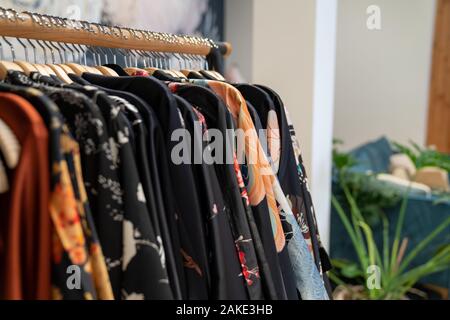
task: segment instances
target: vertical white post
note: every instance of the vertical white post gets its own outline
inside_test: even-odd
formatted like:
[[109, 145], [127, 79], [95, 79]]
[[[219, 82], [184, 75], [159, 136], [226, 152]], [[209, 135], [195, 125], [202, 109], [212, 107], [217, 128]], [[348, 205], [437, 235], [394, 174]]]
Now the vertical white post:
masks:
[[311, 190], [315, 205], [319, 228], [325, 246], [329, 247], [330, 219], [332, 151], [334, 112], [335, 82], [336, 45], [337, 13], [337, 0], [316, 0], [316, 15], [314, 77], [312, 142]]

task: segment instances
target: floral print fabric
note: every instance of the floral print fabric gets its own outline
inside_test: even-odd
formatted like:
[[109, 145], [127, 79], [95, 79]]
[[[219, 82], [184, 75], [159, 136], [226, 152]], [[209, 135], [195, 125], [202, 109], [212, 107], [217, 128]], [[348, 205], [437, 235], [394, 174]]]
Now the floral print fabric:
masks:
[[[299, 149], [292, 126], [290, 134], [286, 135], [288, 116], [284, 116], [284, 108], [267, 89], [274, 105], [255, 102], [228, 83], [210, 80], [188, 80], [181, 83], [168, 83], [142, 73], [117, 78], [86, 74], [72, 85], [66, 85], [57, 79], [32, 73], [29, 77], [19, 72], [11, 72], [6, 79], [11, 84], [0, 84], [0, 90], [19, 94], [27, 98], [39, 112], [49, 129], [51, 186], [48, 213], [53, 225], [52, 266], [53, 299], [134, 299], [222, 299], [299, 299], [329, 299], [325, 287], [327, 269]], [[227, 136], [227, 130], [242, 130], [246, 133], [243, 164], [235, 149], [225, 163], [214, 164], [173, 163], [169, 157], [178, 145], [172, 138], [177, 129], [185, 129], [184, 138], [190, 133], [194, 143], [200, 150], [211, 153], [209, 128], [217, 129]], [[80, 287], [73, 289], [68, 282], [68, 270], [80, 270]], [[257, 130], [267, 128], [266, 135], [258, 138]], [[199, 122], [201, 129], [200, 135], [195, 129]]]
[[291, 223], [294, 216], [278, 180], [274, 174], [256, 134], [255, 128], [244, 99], [237, 89], [226, 83], [215, 81], [207, 81], [207, 85], [224, 100], [237, 122], [239, 127], [250, 133], [250, 139], [254, 139], [256, 146], [256, 151], [251, 145], [246, 138], [246, 154], [247, 158], [259, 160], [256, 164], [248, 163], [249, 177], [249, 194], [250, 202], [259, 200], [261, 195], [266, 192], [272, 215], [277, 217], [279, 222], [276, 229], [280, 228], [282, 230], [274, 232], [276, 244], [280, 245], [280, 239], [277, 243], [277, 238], [278, 232], [282, 232], [283, 244], [285, 241], [284, 233], [279, 215], [285, 216], [288, 222], [292, 226], [294, 234], [293, 241], [289, 242], [288, 247], [291, 259], [294, 258], [293, 265], [297, 281], [297, 286], [303, 299], [329, 299], [318, 270], [310, 254], [303, 255], [302, 257], [310, 257], [304, 261], [300, 261], [300, 259], [295, 259], [299, 254], [299, 252], [309, 251], [303, 236], [294, 236], [300, 232], [300, 226], [296, 223]]
[[[77, 143], [71, 136], [56, 105], [40, 91], [32, 88], [18, 87], [10, 87], [7, 89], [21, 94], [32, 102], [44, 116], [51, 130], [50, 140], [51, 170], [51, 184], [52, 188], [49, 205], [49, 213], [52, 219], [54, 227], [53, 246], [53, 299], [113, 299], [113, 296], [102, 250], [97, 239], [89, 208], [80, 168], [79, 148]], [[77, 290], [69, 290], [66, 283], [67, 271], [70, 266], [78, 266], [81, 274], [81, 287]], [[7, 81], [17, 84], [30, 84], [28, 78], [18, 73], [9, 73]]]
[[285, 238], [279, 214], [275, 196], [273, 192], [273, 175], [270, 175], [271, 167], [259, 142], [253, 143], [248, 143], [248, 141], [259, 141], [251, 118], [248, 114], [245, 102], [239, 92], [230, 85], [216, 81], [208, 81], [207, 83], [210, 88], [224, 100], [238, 124], [238, 128], [242, 129], [249, 135], [246, 141], [245, 150], [249, 175], [249, 180], [248, 189], [250, 204], [256, 206], [266, 197], [269, 207], [270, 215], [276, 248], [279, 252], [284, 248], [285, 242]]

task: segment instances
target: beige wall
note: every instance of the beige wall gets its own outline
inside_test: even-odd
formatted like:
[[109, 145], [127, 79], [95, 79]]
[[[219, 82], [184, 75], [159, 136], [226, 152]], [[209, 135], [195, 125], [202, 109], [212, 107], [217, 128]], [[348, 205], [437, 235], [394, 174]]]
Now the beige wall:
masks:
[[281, 96], [290, 112], [299, 135], [307, 164], [309, 169], [311, 164], [312, 136], [312, 115], [314, 74], [315, 0], [284, 0], [283, 2], [267, 0], [226, 0], [226, 9], [225, 38], [233, 44], [234, 50], [229, 63], [237, 63], [243, 75], [249, 82], [265, 84], [276, 90]]
[[[425, 143], [429, 84], [434, 22], [435, 0], [340, 0], [338, 12], [337, 63], [334, 136], [344, 140], [347, 149], [384, 135], [401, 142], [407, 142], [411, 139], [420, 144]], [[382, 29], [378, 31], [369, 31], [366, 26], [366, 10], [369, 5], [378, 5], [381, 10]]]
[[232, 43], [235, 49], [230, 62], [239, 64], [243, 76], [250, 82], [264, 84], [274, 89], [280, 94], [292, 117], [303, 152], [311, 183], [311, 188], [321, 231], [325, 244], [328, 239], [330, 199], [331, 161], [331, 151], [333, 116], [335, 39], [336, 21], [336, 0], [285, 0], [281, 1], [263, 0], [226, 0], [226, 39]]
[[291, 0], [287, 1], [255, 0], [253, 29], [258, 30], [255, 34], [253, 46], [254, 51], [252, 81], [258, 83], [266, 84], [274, 89], [280, 94], [292, 117], [304, 154], [308, 169], [311, 170], [312, 144], [312, 133], [313, 102], [314, 68], [315, 0]]

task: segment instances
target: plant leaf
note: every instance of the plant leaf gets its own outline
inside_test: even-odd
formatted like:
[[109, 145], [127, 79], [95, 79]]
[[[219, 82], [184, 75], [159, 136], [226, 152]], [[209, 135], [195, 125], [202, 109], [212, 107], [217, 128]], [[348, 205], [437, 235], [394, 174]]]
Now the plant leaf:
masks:
[[357, 264], [350, 264], [341, 269], [341, 274], [345, 277], [351, 279], [353, 279], [359, 277], [364, 277], [365, 275]]
[[442, 223], [415, 247], [405, 258], [401, 264], [399, 270], [399, 272], [401, 272], [407, 268], [411, 262], [415, 259], [417, 255], [421, 253], [432, 241], [434, 239], [440, 234], [449, 226], [450, 226], [450, 216]]
[[391, 254], [390, 269], [390, 273], [393, 274], [395, 269], [395, 267], [398, 257], [398, 249], [399, 251], [401, 232], [403, 227], [404, 221], [406, 214], [406, 210], [408, 201], [409, 189], [408, 189], [404, 196], [399, 213], [398, 219], [397, 221], [396, 228]]

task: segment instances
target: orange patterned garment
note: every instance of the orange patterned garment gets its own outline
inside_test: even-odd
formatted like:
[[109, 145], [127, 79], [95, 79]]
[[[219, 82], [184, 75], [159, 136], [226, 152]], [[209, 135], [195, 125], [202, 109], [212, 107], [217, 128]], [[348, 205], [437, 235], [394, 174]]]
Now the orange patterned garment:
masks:
[[274, 185], [276, 181], [273, 171], [260, 142], [252, 119], [248, 110], [246, 102], [239, 91], [231, 85], [223, 82], [215, 81], [207, 81], [208, 86], [219, 96], [222, 98], [237, 123], [239, 129], [244, 130], [246, 136], [245, 141], [245, 153], [247, 161], [249, 177], [248, 190], [248, 194], [251, 205], [255, 206], [259, 204], [266, 198], [268, 204], [275, 243], [278, 252], [282, 251], [286, 243], [285, 237], [275, 196], [274, 189]]
[[[66, 160], [62, 160], [58, 163], [53, 163], [53, 175], [59, 176], [59, 181], [53, 190], [50, 205], [50, 210], [56, 233], [54, 237], [54, 253], [53, 260], [56, 265], [62, 262], [63, 253], [67, 254], [72, 264], [79, 267], [86, 279], [83, 283], [83, 297], [87, 300], [93, 299], [110, 300], [114, 299], [105, 260], [99, 243], [95, 241], [88, 241], [87, 236], [91, 237], [92, 231], [86, 215], [87, 197], [81, 172], [81, 166], [78, 143], [67, 133], [68, 129], [64, 128], [63, 133], [60, 138], [60, 147], [65, 159], [72, 161], [75, 170], [72, 177]], [[53, 287], [53, 299], [59, 299], [64, 298], [59, 287]]]

